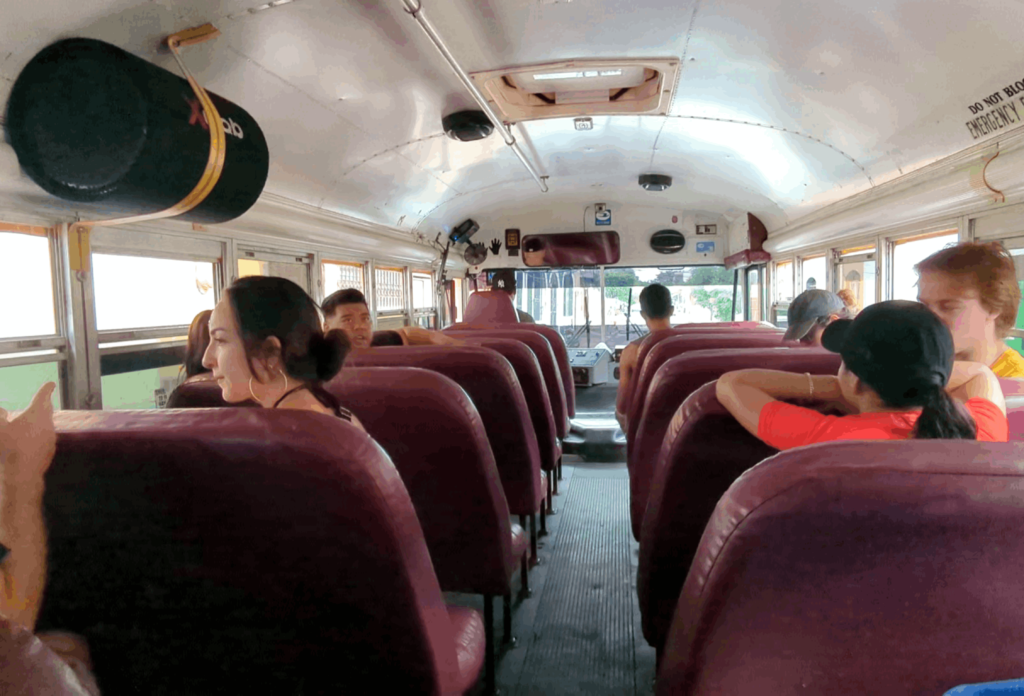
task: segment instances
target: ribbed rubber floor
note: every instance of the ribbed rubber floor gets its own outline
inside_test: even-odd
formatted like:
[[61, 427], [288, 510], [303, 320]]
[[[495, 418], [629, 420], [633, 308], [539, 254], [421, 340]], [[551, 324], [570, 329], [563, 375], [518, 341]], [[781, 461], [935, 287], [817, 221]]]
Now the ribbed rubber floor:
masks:
[[553, 541], [546, 584], [540, 603], [518, 689], [517, 696], [588, 694], [635, 694], [636, 669], [634, 654], [634, 604], [631, 580], [628, 480], [624, 478], [597, 478], [574, 476], [567, 492], [558, 531]]

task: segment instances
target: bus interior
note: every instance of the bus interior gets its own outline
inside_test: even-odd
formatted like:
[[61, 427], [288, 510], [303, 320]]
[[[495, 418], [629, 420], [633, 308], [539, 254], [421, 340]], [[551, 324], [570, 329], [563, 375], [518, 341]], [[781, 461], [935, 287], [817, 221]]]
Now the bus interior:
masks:
[[[918, 298], [918, 262], [962, 242], [1000, 242], [1024, 290], [1024, 78], [1021, 2], [731, 0], [37, 0], [0, 6], [0, 409], [24, 410], [41, 384], [53, 381], [58, 450], [46, 480], [47, 584], [37, 629], [83, 635], [102, 694], [354, 693], [495, 694], [929, 694], [1024, 677], [1024, 504], [1024, 387], [1003, 379], [1010, 442], [849, 442], [777, 451], [744, 430], [716, 398], [715, 380], [747, 367], [836, 376], [841, 358], [824, 350], [782, 347], [792, 301], [806, 290], [848, 291], [858, 307]], [[422, 329], [458, 344], [406, 345], [354, 351], [326, 387], [367, 430], [318, 414], [230, 406], [217, 383], [182, 384], [189, 324], [241, 277], [286, 277], [319, 304], [338, 290], [361, 291], [375, 332]], [[650, 332], [639, 295], [655, 283], [670, 290], [674, 329]], [[43, 688], [38, 666], [0, 665], [9, 693], [80, 693]], [[616, 420], [622, 350], [636, 346], [623, 420]], [[1024, 354], [1024, 313], [1003, 340]]]

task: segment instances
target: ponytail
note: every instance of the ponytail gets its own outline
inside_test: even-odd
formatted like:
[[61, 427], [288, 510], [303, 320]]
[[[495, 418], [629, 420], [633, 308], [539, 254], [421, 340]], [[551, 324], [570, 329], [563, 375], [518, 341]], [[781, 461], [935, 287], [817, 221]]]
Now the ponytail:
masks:
[[913, 439], [976, 439], [976, 425], [973, 419], [963, 406], [947, 393], [942, 387], [933, 385], [923, 395], [922, 412], [916, 423], [913, 435]]

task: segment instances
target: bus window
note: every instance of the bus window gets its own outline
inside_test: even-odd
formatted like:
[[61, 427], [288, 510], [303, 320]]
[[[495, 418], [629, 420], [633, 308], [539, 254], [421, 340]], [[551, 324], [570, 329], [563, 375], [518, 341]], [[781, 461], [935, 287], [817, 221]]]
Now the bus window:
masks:
[[213, 308], [216, 302], [214, 283], [216, 262], [93, 253], [92, 257], [97, 329], [99, 333], [101, 387], [104, 409], [151, 409], [161, 407], [178, 383], [189, 323], [199, 312]]
[[437, 314], [433, 277], [431, 271], [413, 271], [411, 275], [414, 318], [415, 325], [428, 329], [434, 329], [438, 328], [436, 320]]
[[958, 242], [958, 233], [955, 229], [937, 233], [890, 241], [892, 252], [891, 299], [917, 301], [917, 274], [914, 270], [914, 266], [925, 258], [947, 246], [954, 245]]
[[833, 291], [844, 289], [850, 289], [858, 305], [861, 309], [877, 301], [876, 292], [876, 278], [877, 270], [875, 245], [867, 246], [844, 250], [840, 252], [833, 268]]
[[827, 289], [826, 276], [826, 260], [824, 254], [818, 256], [808, 257], [801, 259], [801, 281], [802, 283], [801, 292], [811, 289]]
[[794, 290], [793, 265], [792, 261], [782, 261], [775, 264], [775, 301], [779, 303], [789, 303], [794, 297]]
[[[1000, 241], [1013, 257], [1018, 284], [1024, 294], [1024, 238], [1009, 239]], [[1018, 308], [1017, 320], [1011, 334], [1005, 341], [1007, 345], [1023, 355], [1024, 355], [1024, 302]]]
[[406, 304], [405, 270], [400, 268], [376, 267], [374, 271], [374, 281], [375, 310], [378, 318], [376, 326], [378, 330], [394, 329], [406, 326], [407, 321]]
[[465, 283], [463, 278], [458, 277], [454, 279], [455, 309], [454, 317], [455, 322], [462, 322], [463, 319]]
[[306, 291], [310, 293], [310, 262], [308, 257], [295, 255], [279, 254], [257, 251], [241, 250], [238, 262], [238, 277], [256, 276], [283, 277], [293, 281]]
[[749, 312], [745, 319], [752, 321], [764, 321], [763, 296], [761, 287], [762, 267], [753, 267], [746, 269], [746, 293]]
[[335, 261], [322, 261], [322, 273], [324, 293], [325, 298], [338, 290], [347, 289], [355, 289], [365, 293], [364, 284], [364, 265], [359, 263]]
[[[25, 409], [42, 383], [49, 381], [60, 383], [66, 340], [58, 334], [54, 294], [50, 239], [48, 231], [44, 228], [17, 226], [18, 232], [4, 232], [5, 223], [0, 223], [0, 296], [5, 298], [3, 319], [0, 323], [0, 407], [10, 411]], [[60, 389], [56, 389], [53, 398], [54, 408], [60, 408]]]

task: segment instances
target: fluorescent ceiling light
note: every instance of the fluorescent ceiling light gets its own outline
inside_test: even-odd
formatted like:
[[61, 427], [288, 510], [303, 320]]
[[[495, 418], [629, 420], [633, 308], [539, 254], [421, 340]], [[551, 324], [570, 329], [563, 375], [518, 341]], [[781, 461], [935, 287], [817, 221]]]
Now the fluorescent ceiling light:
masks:
[[538, 80], [558, 80], [587, 78], [610, 77], [621, 76], [623, 71], [620, 69], [608, 69], [604, 70], [594, 70], [537, 74], [533, 75], [533, 79]]

